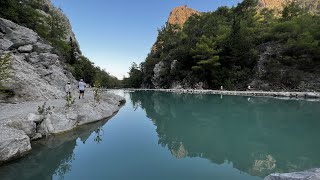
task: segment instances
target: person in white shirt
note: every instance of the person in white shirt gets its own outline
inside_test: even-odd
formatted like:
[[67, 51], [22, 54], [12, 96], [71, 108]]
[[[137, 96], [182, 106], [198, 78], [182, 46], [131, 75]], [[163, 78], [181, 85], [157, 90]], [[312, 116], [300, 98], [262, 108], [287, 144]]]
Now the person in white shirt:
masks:
[[82, 95], [82, 100], [84, 97], [84, 93], [86, 84], [83, 82], [83, 79], [81, 79], [78, 86], [79, 88], [79, 92], [80, 92], [79, 96], [79, 100]]
[[68, 97], [69, 96], [71, 95], [71, 87], [70, 82], [68, 82], [65, 87], [65, 91]]

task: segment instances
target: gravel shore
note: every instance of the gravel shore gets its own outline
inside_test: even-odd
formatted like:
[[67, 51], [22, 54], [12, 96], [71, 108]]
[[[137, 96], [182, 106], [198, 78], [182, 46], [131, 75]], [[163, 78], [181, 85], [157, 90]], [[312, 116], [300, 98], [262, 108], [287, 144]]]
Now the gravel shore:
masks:
[[209, 94], [228, 95], [249, 96], [271, 97], [287, 98], [308, 99], [319, 99], [320, 101], [320, 92], [278, 92], [260, 91], [256, 91], [252, 90], [248, 91], [235, 91], [215, 90], [208, 90], [188, 89], [128, 89], [126, 90], [133, 91], [150, 91], [171, 92], [179, 93], [200, 94]]

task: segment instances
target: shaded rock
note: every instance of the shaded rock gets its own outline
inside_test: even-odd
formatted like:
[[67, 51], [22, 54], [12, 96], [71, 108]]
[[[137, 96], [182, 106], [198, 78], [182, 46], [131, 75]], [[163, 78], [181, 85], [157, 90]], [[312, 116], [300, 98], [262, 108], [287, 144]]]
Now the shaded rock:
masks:
[[32, 52], [33, 48], [33, 46], [29, 44], [29, 45], [22, 46], [18, 48], [18, 51], [21, 53], [28, 53]]
[[319, 168], [317, 169], [312, 169], [301, 172], [286, 173], [280, 174], [282, 173], [275, 173], [268, 176], [263, 180], [320, 180], [320, 170]]
[[4, 38], [9, 40], [14, 44], [10, 47], [13, 48], [17, 48], [21, 46], [32, 44], [34, 44], [38, 41], [38, 37], [37, 33], [36, 33], [30, 29], [26, 28], [27, 27], [20, 26], [8, 20], [1, 18], [0, 19], [0, 28], [3, 29], [4, 29], [5, 33]]
[[31, 121], [27, 121], [21, 120], [23, 121], [15, 121], [9, 122], [8, 126], [16, 129], [19, 130], [23, 131], [28, 137], [33, 137], [35, 135], [36, 131], [36, 123], [35, 123]]
[[13, 71], [12, 75], [4, 85], [6, 89], [14, 92], [15, 96], [10, 98], [8, 101], [24, 101], [43, 100], [61, 98], [65, 95], [64, 90], [65, 83], [69, 81], [74, 82], [76, 81], [70, 72], [65, 72], [65, 64], [58, 55], [51, 53], [52, 49], [53, 49], [51, 45], [45, 43], [43, 40], [39, 39], [37, 34], [30, 29], [18, 25], [10, 21], [0, 18], [0, 28], [3, 33], [3, 37], [0, 40], [0, 56], [5, 53], [12, 53], [11, 59]]
[[43, 137], [41, 133], [37, 133], [30, 139], [33, 141], [40, 139]]
[[53, 47], [47, 44], [42, 43], [38, 42], [34, 45], [34, 50], [39, 53], [50, 52], [52, 51]]
[[31, 122], [38, 123], [39, 123], [43, 120], [43, 116], [42, 115], [38, 115], [33, 113], [29, 113], [27, 117], [27, 120]]
[[9, 49], [13, 44], [10, 40], [4, 39], [0, 39], [0, 49], [5, 51]]
[[68, 119], [67, 118], [64, 114], [60, 113], [57, 113], [53, 112], [52, 114], [47, 116], [45, 120], [41, 123], [38, 130], [37, 131], [43, 135], [53, 134], [57, 134], [69, 131], [75, 127], [77, 123], [77, 121], [75, 121]]
[[308, 98], [320, 98], [320, 95], [312, 92], [309, 92], [305, 94], [305, 97]]
[[29, 152], [31, 149], [30, 139], [29, 138], [23, 131], [8, 127], [0, 127], [0, 163], [8, 161], [22, 156]]

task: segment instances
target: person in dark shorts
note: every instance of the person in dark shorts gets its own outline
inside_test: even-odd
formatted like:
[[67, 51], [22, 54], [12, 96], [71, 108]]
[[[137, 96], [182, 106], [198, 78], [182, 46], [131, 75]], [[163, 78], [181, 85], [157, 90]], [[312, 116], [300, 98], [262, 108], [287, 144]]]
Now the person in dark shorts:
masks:
[[79, 82], [78, 88], [79, 86], [79, 91], [80, 95], [79, 93], [79, 100], [81, 96], [83, 100], [84, 96], [84, 93], [86, 84], [82, 81], [84, 80], [82, 78]]

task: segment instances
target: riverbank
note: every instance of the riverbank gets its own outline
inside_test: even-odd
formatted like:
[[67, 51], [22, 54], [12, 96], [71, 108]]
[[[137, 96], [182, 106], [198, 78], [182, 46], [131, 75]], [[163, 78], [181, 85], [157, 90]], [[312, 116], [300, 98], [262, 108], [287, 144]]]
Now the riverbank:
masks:
[[179, 93], [198, 94], [210, 94], [225, 95], [246, 96], [270, 97], [286, 98], [307, 99], [316, 99], [320, 100], [320, 92], [279, 92], [259, 91], [253, 91], [255, 90], [247, 91], [235, 91], [215, 90], [209, 90], [189, 89], [128, 89], [126, 90], [133, 91], [150, 91], [171, 92]]
[[[111, 93], [105, 92], [103, 94], [100, 103], [93, 103], [93, 92], [88, 89], [84, 99], [78, 99], [77, 95], [74, 103], [70, 108], [66, 109], [66, 99], [60, 99], [34, 102], [35, 101], [12, 104], [4, 103], [0, 103], [0, 164], [25, 155], [29, 153], [32, 149], [30, 141], [39, 139], [54, 134], [58, 134], [70, 131], [84, 124], [88, 124], [97, 121], [110, 117], [119, 110], [121, 106], [126, 100], [122, 97]], [[45, 108], [51, 107], [47, 112], [48, 113], [39, 114], [38, 108], [44, 105], [45, 102]]]

